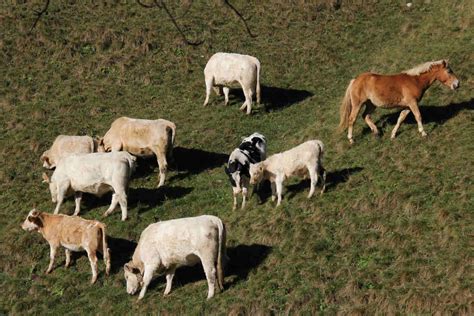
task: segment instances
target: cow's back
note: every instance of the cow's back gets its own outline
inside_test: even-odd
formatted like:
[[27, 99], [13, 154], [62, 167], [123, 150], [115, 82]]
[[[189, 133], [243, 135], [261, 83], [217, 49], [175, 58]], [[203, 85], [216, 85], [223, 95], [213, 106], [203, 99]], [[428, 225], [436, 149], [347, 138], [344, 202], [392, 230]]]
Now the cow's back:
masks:
[[59, 135], [55, 140], [52, 146], [50, 151], [58, 154], [57, 158], [59, 162], [59, 160], [68, 156], [72, 154], [83, 153], [90, 153], [94, 151], [94, 144], [93, 139], [89, 136], [79, 136]]
[[138, 246], [141, 259], [144, 263], [154, 262], [158, 258], [165, 264], [190, 265], [197, 262], [190, 254], [197, 254], [210, 248], [217, 249], [218, 244], [219, 224], [221, 220], [215, 216], [207, 215], [202, 216], [183, 218], [155, 223], [150, 225], [142, 232]]
[[215, 53], [209, 60], [204, 70], [205, 76], [213, 76], [216, 84], [229, 84], [236, 81], [248, 79], [248, 76], [257, 78], [257, 65], [255, 62], [256, 58], [251, 56], [232, 53]]

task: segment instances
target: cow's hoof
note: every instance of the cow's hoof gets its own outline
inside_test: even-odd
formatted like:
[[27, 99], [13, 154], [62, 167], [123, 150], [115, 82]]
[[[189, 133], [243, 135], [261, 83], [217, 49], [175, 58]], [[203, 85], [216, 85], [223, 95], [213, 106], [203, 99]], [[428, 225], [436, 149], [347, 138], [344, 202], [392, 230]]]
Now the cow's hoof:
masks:
[[424, 131], [422, 131], [421, 134], [422, 137], [426, 137], [427, 135], [428, 134]]

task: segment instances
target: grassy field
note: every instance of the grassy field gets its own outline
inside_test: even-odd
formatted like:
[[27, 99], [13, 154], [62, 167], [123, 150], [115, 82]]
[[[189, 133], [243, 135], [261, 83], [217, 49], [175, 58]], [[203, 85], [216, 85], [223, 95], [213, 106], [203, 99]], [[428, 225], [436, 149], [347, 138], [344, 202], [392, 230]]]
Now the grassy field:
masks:
[[[0, 4], [0, 250], [0, 314], [111, 314], [163, 312], [169, 314], [346, 313], [412, 313], [473, 314], [473, 213], [474, 3], [470, 1], [415, 1], [410, 9], [404, 1], [344, 1], [338, 10], [324, 1], [287, 1], [231, 2], [244, 16], [254, 37], [248, 34], [242, 21], [224, 2], [193, 1], [171, 2], [167, 6], [190, 41], [204, 41], [200, 46], [187, 46], [162, 8], [145, 8], [130, 0], [100, 2], [52, 1], [34, 29], [29, 32], [43, 1], [7, 1]], [[129, 220], [121, 223], [119, 210], [106, 219], [112, 252], [112, 275], [105, 278], [102, 260], [97, 285], [89, 285], [90, 267], [86, 255], [76, 255], [73, 266], [65, 270], [63, 251], [57, 257], [55, 270], [49, 275], [44, 274], [49, 261], [49, 247], [40, 235], [21, 231], [20, 224], [33, 206], [50, 213], [54, 208], [47, 186], [41, 183], [42, 168], [38, 158], [58, 134], [103, 135], [115, 118], [123, 115], [142, 118], [165, 118], [177, 123], [176, 161], [164, 187], [157, 190], [157, 162], [141, 160], [129, 192]], [[207, 285], [201, 267], [178, 269], [170, 296], [163, 298], [164, 276], [156, 276], [142, 302], [126, 293], [122, 265], [130, 259], [141, 231], [153, 221], [213, 213], [227, 224], [229, 263], [226, 274], [226, 290], [206, 302]], [[383, 135], [375, 139], [360, 117], [355, 126], [355, 144], [350, 146], [344, 134], [337, 133], [339, 103], [350, 79], [362, 72], [396, 73], [426, 61], [448, 58], [462, 86], [454, 92], [436, 83], [425, 95], [420, 105], [427, 138], [419, 136], [412, 113], [401, 127], [397, 139], [391, 142], [390, 135], [399, 111], [377, 110], [374, 117]], [[283, 151], [311, 138], [321, 139], [326, 147], [325, 165], [328, 172], [328, 191], [307, 201], [308, 182], [295, 179], [287, 182], [283, 205], [277, 209], [268, 197], [268, 186], [251, 198], [247, 209], [232, 211], [231, 187], [223, 170], [228, 155], [242, 137], [257, 130], [267, 136], [269, 154]], [[258, 57], [262, 65], [263, 103], [248, 117], [237, 110], [244, 98], [240, 90], [233, 90], [229, 107], [223, 106], [223, 98], [212, 97], [210, 106], [202, 107], [205, 93], [203, 69], [208, 58], [217, 51], [246, 53]], [[111, 198], [84, 197], [81, 217], [100, 220]], [[67, 200], [61, 212], [72, 214], [73, 200]]]

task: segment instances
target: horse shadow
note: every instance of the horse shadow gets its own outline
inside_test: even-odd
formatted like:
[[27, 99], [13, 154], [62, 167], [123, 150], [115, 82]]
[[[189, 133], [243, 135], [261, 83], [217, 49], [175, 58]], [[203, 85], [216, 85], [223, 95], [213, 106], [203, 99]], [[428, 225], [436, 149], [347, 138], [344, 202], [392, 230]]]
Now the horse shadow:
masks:
[[[349, 179], [351, 175], [359, 172], [364, 169], [361, 167], [354, 167], [350, 168], [346, 168], [329, 172], [327, 172], [326, 179], [326, 185], [325, 192], [331, 191], [333, 189], [338, 185], [345, 182]], [[292, 198], [298, 193], [305, 190], [309, 192], [310, 184], [310, 179], [304, 179], [300, 181], [300, 182], [286, 186], [286, 189], [288, 193], [288, 198]], [[265, 181], [260, 187], [260, 189], [256, 192], [260, 199], [260, 203], [265, 203], [271, 195], [271, 187], [269, 182]], [[318, 187], [316, 187], [315, 193], [319, 192], [318, 191]], [[318, 185], [320, 185], [320, 178], [318, 178]]]
[[[264, 111], [267, 112], [277, 111], [295, 104], [299, 103], [308, 98], [314, 95], [312, 92], [306, 90], [302, 90], [282, 88], [277, 87], [265, 86], [261, 86], [262, 100], [261, 100], [264, 105]], [[232, 89], [229, 94], [231, 96], [238, 99], [239, 101], [244, 102], [245, 98], [242, 89]]]
[[[162, 186], [164, 187], [150, 189], [148, 188], [129, 188], [129, 192], [128, 194], [129, 200], [128, 202], [129, 206], [134, 207], [139, 206], [138, 210], [138, 214], [140, 214], [154, 208], [158, 205], [163, 203], [166, 200], [173, 199], [177, 199], [182, 197], [188, 194], [194, 190], [190, 187], [172, 186]], [[142, 204], [146, 205], [145, 207], [141, 206]]]
[[221, 166], [227, 162], [229, 156], [227, 154], [211, 152], [199, 149], [177, 147], [173, 149], [174, 167], [178, 174], [172, 176], [169, 180], [179, 180], [191, 175], [200, 173], [206, 170]]
[[[444, 124], [448, 120], [455, 117], [460, 111], [467, 110], [474, 110], [474, 98], [469, 99], [471, 100], [458, 103], [453, 103], [443, 106], [419, 106], [423, 124], [431, 123], [436, 123], [440, 125]], [[397, 122], [400, 112], [399, 110], [398, 112], [387, 114], [382, 116], [378, 121], [384, 126], [388, 124], [394, 126]], [[402, 124], [417, 124], [413, 114], [411, 112]]]
[[[227, 254], [230, 260], [227, 263], [224, 269], [224, 277], [227, 278], [231, 276], [235, 276], [231, 281], [225, 282], [224, 286], [226, 289], [232, 287], [238, 283], [246, 280], [250, 272], [259, 266], [267, 257], [272, 252], [272, 247], [259, 244], [253, 244], [251, 245], [239, 245], [235, 247], [227, 248]], [[187, 284], [196, 282], [202, 280], [206, 280], [205, 274], [201, 263], [199, 263], [191, 267], [182, 267], [177, 270], [173, 282], [173, 289], [181, 287]], [[161, 275], [150, 283], [149, 289], [153, 289], [159, 286], [164, 286], [166, 283], [165, 275]]]

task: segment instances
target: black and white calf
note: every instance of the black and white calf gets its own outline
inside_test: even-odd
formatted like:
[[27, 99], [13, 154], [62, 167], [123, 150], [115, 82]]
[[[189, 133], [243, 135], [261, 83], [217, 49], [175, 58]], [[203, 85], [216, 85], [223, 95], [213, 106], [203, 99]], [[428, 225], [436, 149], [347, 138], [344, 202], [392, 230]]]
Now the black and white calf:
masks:
[[230, 155], [227, 166], [225, 167], [225, 171], [228, 176], [233, 189], [233, 209], [235, 210], [237, 206], [237, 196], [241, 191], [243, 197], [242, 206], [242, 210], [245, 206], [248, 192], [250, 176], [249, 171], [250, 164], [254, 164], [266, 159], [266, 139], [261, 133], [255, 133], [245, 138], [243, 138], [241, 144]]

